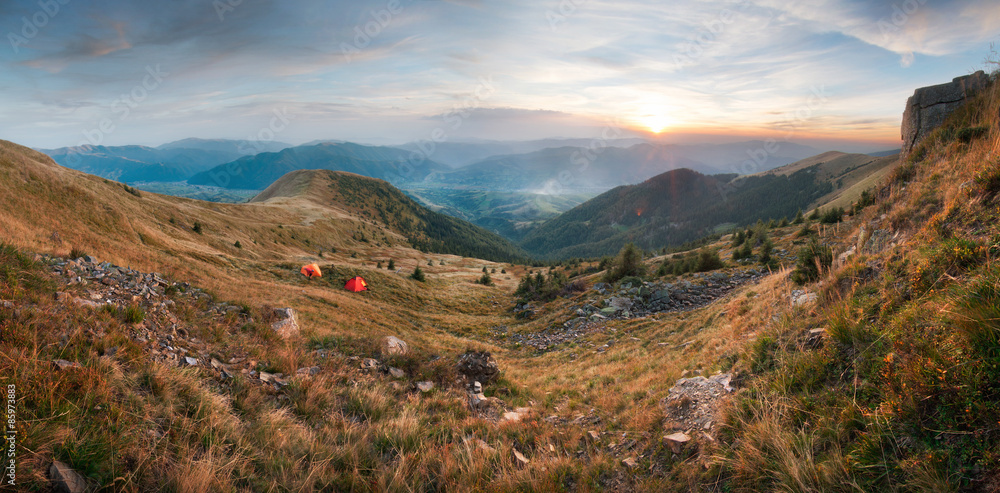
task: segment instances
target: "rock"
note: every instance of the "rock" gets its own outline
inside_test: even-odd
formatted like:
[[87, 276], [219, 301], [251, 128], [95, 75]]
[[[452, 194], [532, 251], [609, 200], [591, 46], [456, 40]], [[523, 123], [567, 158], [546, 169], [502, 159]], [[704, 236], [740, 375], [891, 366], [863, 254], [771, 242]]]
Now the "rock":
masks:
[[12, 309], [14, 306], [13, 302], [4, 300], [0, 302], [0, 307], [7, 309]]
[[275, 375], [267, 372], [261, 371], [258, 376], [259, 379], [267, 383], [276, 383], [278, 379]]
[[482, 409], [488, 407], [490, 403], [490, 399], [481, 393], [475, 393], [470, 395], [470, 406], [474, 409]]
[[83, 257], [82, 258], [83, 263], [95, 265], [100, 263], [100, 261], [95, 257], [88, 255], [87, 255]]
[[62, 359], [52, 360], [54, 364], [58, 370], [63, 370], [78, 369], [83, 368], [81, 364], [77, 362], [72, 362]]
[[390, 367], [389, 370], [390, 375], [394, 378], [403, 378], [406, 376], [405, 372], [401, 369], [393, 367]]
[[901, 129], [903, 144], [901, 156], [905, 158], [916, 145], [929, 133], [944, 123], [948, 116], [989, 85], [989, 78], [982, 70], [970, 75], [956, 78], [952, 82], [918, 89], [914, 93], [907, 101]]
[[482, 384], [478, 381], [476, 381], [472, 383], [471, 389], [472, 393], [477, 394], [482, 393], [483, 389]]
[[55, 301], [60, 302], [68, 302], [73, 300], [73, 295], [69, 293], [65, 292], [57, 291], [54, 296]]
[[513, 455], [515, 464], [521, 467], [528, 465], [531, 462], [524, 455], [514, 448], [512, 448]]
[[272, 327], [282, 338], [286, 339], [298, 334], [300, 330], [295, 311], [291, 308], [283, 308], [281, 309], [275, 309], [275, 314], [278, 316], [279, 320], [273, 323]]
[[318, 366], [313, 366], [311, 367], [306, 367], [300, 368], [296, 371], [296, 375], [301, 377], [308, 378], [316, 375], [321, 372], [321, 368]]
[[433, 390], [435, 386], [433, 382], [429, 381], [422, 381], [415, 384], [416, 389], [423, 393], [427, 393]]
[[792, 300], [793, 306], [802, 306], [816, 301], [818, 297], [816, 293], [808, 292], [803, 292], [797, 290], [793, 292]]
[[691, 440], [690, 436], [682, 432], [672, 434], [663, 437], [664, 443], [666, 445], [676, 454], [680, 454], [683, 450], [685, 444]]
[[636, 468], [638, 467], [638, 463], [635, 459], [630, 457], [622, 460], [622, 465], [631, 470]]
[[591, 430], [587, 432], [586, 437], [589, 441], [594, 442], [596, 442], [600, 440], [600, 434], [596, 431]]
[[85, 300], [77, 298], [75, 298], [71, 301], [78, 306], [93, 309], [99, 309], [104, 306], [104, 304], [89, 300]]
[[484, 441], [482, 439], [466, 437], [462, 439], [464, 443], [474, 445], [481, 450], [488, 453], [494, 453], [496, 450]]
[[468, 351], [459, 357], [457, 365], [457, 371], [469, 380], [489, 383], [493, 381], [498, 377], [500, 372], [499, 365], [489, 352]]
[[395, 336], [387, 336], [381, 339], [381, 352], [383, 356], [387, 356], [404, 355], [408, 353], [408, 344]]
[[607, 307], [602, 309], [601, 308], [599, 315], [600, 315], [606, 318], [608, 317], [612, 317], [620, 310], [614, 307]]
[[732, 375], [727, 373], [720, 373], [708, 378], [709, 380], [717, 383], [723, 386], [724, 389], [728, 392], [732, 392], [734, 389], [729, 385], [732, 379]]
[[110, 277], [103, 277], [100, 281], [102, 285], [109, 286], [113, 286], [119, 283], [114, 279]]
[[66, 464], [59, 461], [54, 461], [49, 468], [49, 477], [52, 488], [55, 492], [62, 493], [83, 493], [87, 488], [86, 480], [78, 473]]
[[502, 421], [515, 422], [520, 422], [531, 413], [531, 408], [517, 408], [513, 411], [509, 412], [505, 412], [502, 417]]
[[195, 366], [195, 367], [199, 366], [199, 361], [195, 358], [189, 357], [185, 357], [180, 360], [180, 366]]
[[377, 360], [370, 358], [366, 358], [361, 361], [360, 368], [364, 370], [371, 370], [379, 368], [379, 363]]

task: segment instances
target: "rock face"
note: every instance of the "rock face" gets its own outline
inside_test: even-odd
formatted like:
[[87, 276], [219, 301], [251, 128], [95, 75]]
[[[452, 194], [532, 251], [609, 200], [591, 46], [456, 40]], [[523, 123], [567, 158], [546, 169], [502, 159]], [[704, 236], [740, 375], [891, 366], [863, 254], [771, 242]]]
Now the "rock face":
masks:
[[902, 153], [904, 157], [918, 144], [921, 139], [943, 123], [949, 115], [964, 104], [966, 100], [974, 96], [988, 85], [990, 79], [982, 70], [970, 75], [956, 78], [950, 83], [917, 89], [914, 94], [908, 99], [902, 122], [902, 138], [903, 142]]

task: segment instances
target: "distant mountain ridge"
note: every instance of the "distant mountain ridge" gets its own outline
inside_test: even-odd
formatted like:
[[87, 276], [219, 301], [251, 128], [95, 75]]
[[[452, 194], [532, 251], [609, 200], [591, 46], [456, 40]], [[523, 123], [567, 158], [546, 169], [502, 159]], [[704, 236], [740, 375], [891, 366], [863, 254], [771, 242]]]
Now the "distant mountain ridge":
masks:
[[367, 146], [350, 143], [323, 143], [318, 145], [293, 147], [274, 153], [264, 153], [244, 157], [216, 167], [191, 177], [188, 182], [195, 185], [207, 185], [240, 189], [264, 189], [289, 172], [305, 169], [317, 169], [349, 172], [397, 183], [423, 180], [428, 174], [449, 170], [446, 166], [427, 160], [411, 163], [409, 152], [397, 148]]
[[894, 156], [877, 158], [866, 155], [829, 152], [778, 168], [752, 175], [723, 174], [710, 176], [687, 169], [672, 170], [635, 185], [620, 186], [598, 196], [542, 224], [523, 237], [520, 246], [539, 258], [558, 259], [612, 255], [630, 241], [645, 249], [680, 245], [726, 228], [748, 225], [760, 219], [792, 218], [797, 212], [837, 199], [845, 206], [876, 178], [883, 176], [897, 160]]
[[193, 175], [237, 158], [239, 154], [222, 150], [210, 150], [175, 147], [162, 149], [142, 146], [99, 146], [85, 145], [75, 147], [41, 150], [60, 165], [102, 177], [128, 183], [141, 182], [166, 182], [183, 181]]

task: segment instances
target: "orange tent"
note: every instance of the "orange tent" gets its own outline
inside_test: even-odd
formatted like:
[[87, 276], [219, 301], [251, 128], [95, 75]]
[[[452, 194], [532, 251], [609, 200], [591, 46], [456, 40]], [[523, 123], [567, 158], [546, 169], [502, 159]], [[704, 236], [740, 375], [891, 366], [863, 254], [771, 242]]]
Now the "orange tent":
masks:
[[321, 270], [317, 264], [311, 264], [302, 267], [300, 271], [302, 275], [306, 276], [307, 278], [318, 277], [322, 277]]
[[355, 277], [349, 280], [348, 280], [344, 287], [347, 291], [358, 292], [363, 291], [368, 289], [366, 281], [361, 277]]

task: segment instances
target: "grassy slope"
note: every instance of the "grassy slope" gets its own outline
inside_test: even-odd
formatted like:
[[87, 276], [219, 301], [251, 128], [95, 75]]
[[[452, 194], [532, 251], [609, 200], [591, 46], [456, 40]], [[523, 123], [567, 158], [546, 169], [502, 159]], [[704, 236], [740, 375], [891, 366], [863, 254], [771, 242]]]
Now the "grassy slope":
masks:
[[[184, 210], [194, 219], [217, 222], [202, 236], [180, 230], [163, 251], [141, 246], [122, 248], [136, 239], [113, 228], [65, 233], [93, 253], [148, 268], [192, 275], [230, 299], [293, 305], [304, 313], [308, 340], [339, 335], [344, 354], [368, 356], [378, 335], [393, 333], [420, 349], [407, 364], [445, 384], [450, 373], [430, 355], [453, 355], [468, 345], [493, 349], [505, 371], [503, 383], [487, 387], [510, 407], [529, 404], [537, 417], [518, 424], [494, 424], [465, 412], [457, 388], [422, 397], [395, 390], [384, 378], [365, 379], [349, 364], [329, 363], [321, 380], [284, 402], [255, 391], [222, 391], [200, 375], [152, 367], [154, 394], [95, 361], [83, 360], [102, 388], [92, 391], [76, 382], [52, 382], [50, 371], [24, 371], [25, 391], [76, 396], [136, 395], [124, 416], [151, 414], [177, 437], [156, 449], [159, 461], [137, 459], [140, 472], [125, 478], [124, 486], [150, 486], [153, 478], [204, 480], [209, 488], [302, 489], [329, 487], [409, 491], [427, 489], [709, 491], [839, 491], [945, 490], [955, 485], [988, 489], [983, 480], [996, 474], [994, 368], [988, 364], [995, 338], [971, 336], [994, 333], [992, 312], [967, 310], [970, 283], [979, 278], [988, 287], [998, 282], [991, 256], [997, 212], [990, 190], [1000, 190], [995, 161], [985, 158], [1000, 147], [995, 118], [1000, 105], [996, 97], [977, 102], [961, 127], [990, 124], [989, 137], [963, 145], [944, 132], [945, 142], [927, 147], [924, 162], [900, 167], [882, 184], [879, 202], [842, 226], [813, 226], [816, 238], [839, 254], [857, 242], [860, 229], [889, 228], [904, 240], [882, 253], [859, 255], [807, 289], [821, 293], [819, 303], [792, 307], [787, 267], [700, 310], [609, 323], [576, 341], [542, 354], [514, 345], [494, 346], [491, 327], [504, 324], [513, 333], [545, 332], [571, 318], [593, 291], [539, 305], [535, 320], [516, 323], [506, 311], [519, 267], [495, 289], [470, 284], [482, 262], [447, 257], [448, 267], [425, 267], [431, 274], [427, 288], [361, 266], [387, 256], [425, 264], [426, 256], [400, 247], [386, 231], [383, 245], [340, 245], [335, 264], [364, 272], [385, 288], [363, 302], [330, 289], [338, 285], [305, 286], [285, 263], [310, 258], [302, 238], [321, 228], [357, 233], [362, 225], [339, 212], [294, 203], [232, 207], [144, 195], [155, 207], [139, 206], [131, 216]], [[712, 437], [697, 435], [685, 453], [674, 456], [659, 440], [670, 428], [659, 404], [683, 370], [736, 370], [745, 375], [740, 393], [732, 400], [721, 432]], [[57, 429], [39, 438], [33, 461], [70, 456], [74, 466], [85, 469], [113, 433], [145, 429], [149, 420], [87, 420], [88, 407], [54, 420]], [[7, 240], [44, 251], [54, 248], [48, 236], [59, 218], [77, 225], [68, 207], [47, 194], [36, 223], [7, 206], [1, 209], [14, 228]], [[232, 224], [288, 243], [242, 251], [228, 264], [189, 251], [221, 249], [226, 223], [216, 215], [235, 218]], [[25, 350], [24, 362], [50, 359], [58, 346], [45, 344], [71, 324], [59, 318], [23, 328], [3, 351]], [[84, 222], [102, 202], [133, 210], [136, 198], [100, 181], [52, 172], [74, 187], [96, 191], [101, 198], [81, 196]], [[275, 344], [247, 335], [245, 345], [279, 362], [284, 372], [312, 362], [303, 343]], [[15, 275], [26, 298], [48, 311], [45, 283], [27, 274]], [[769, 232], [778, 249], [793, 250], [805, 242], [794, 225]], [[805, 350], [802, 343], [809, 328], [827, 327], [829, 336], [821, 350]], [[3, 190], [30, 186], [2, 167]], [[522, 468], [512, 462], [510, 447], [516, 447], [532, 461]], [[46, 421], [72, 406], [62, 403], [58, 413], [42, 406], [34, 411]], [[466, 437], [482, 438], [494, 448], [491, 452], [462, 441]], [[714, 245], [727, 259], [733, 249], [720, 241]], [[620, 463], [625, 456], [638, 460], [633, 471]], [[362, 259], [350, 259], [345, 249], [356, 248]], [[630, 449], [615, 448], [630, 439], [637, 443]], [[16, 192], [6, 194], [3, 203], [18, 200]], [[585, 439], [589, 430], [599, 432], [599, 440]], [[977, 242], [967, 249], [958, 240]]]

